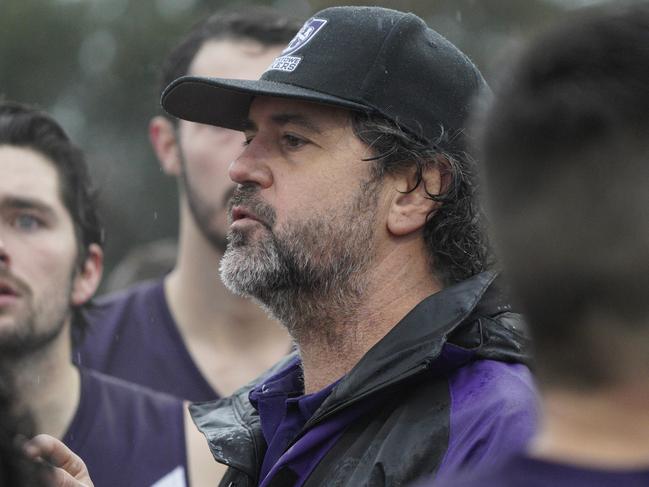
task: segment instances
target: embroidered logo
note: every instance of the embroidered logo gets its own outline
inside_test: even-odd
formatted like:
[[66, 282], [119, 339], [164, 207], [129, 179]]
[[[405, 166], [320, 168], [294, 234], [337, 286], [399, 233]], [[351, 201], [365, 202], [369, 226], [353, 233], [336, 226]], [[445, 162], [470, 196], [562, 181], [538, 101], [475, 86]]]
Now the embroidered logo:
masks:
[[297, 56], [283, 56], [276, 58], [268, 69], [269, 70], [275, 70], [287, 72], [292, 72], [296, 69], [302, 58]]
[[282, 53], [282, 56], [286, 56], [294, 53], [300, 49], [310, 41], [324, 26], [328, 21], [324, 19], [310, 18], [303, 26], [287, 46]]

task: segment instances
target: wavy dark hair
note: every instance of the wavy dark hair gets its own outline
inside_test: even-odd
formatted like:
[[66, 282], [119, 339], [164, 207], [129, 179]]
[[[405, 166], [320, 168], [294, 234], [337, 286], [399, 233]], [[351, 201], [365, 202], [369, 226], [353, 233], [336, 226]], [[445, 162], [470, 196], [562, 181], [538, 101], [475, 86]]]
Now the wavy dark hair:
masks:
[[435, 142], [429, 143], [411, 133], [395, 122], [381, 115], [361, 112], [352, 112], [352, 127], [357, 137], [371, 148], [375, 155], [365, 160], [376, 162], [373, 168], [375, 177], [382, 178], [387, 175], [414, 170], [416, 178], [412, 191], [422, 183], [424, 171], [430, 167], [443, 165], [440, 169], [446, 177], [447, 183], [440, 194], [427, 193], [430, 199], [439, 202], [440, 206], [430, 213], [423, 233], [429, 256], [431, 272], [448, 285], [459, 282], [488, 269], [493, 265], [492, 255], [484, 227], [484, 220], [477, 196], [477, 171], [475, 161], [466, 150], [457, 149], [464, 147], [463, 134], [443, 132]]
[[[59, 177], [60, 194], [62, 202], [72, 218], [77, 246], [77, 269], [81, 269], [88, 255], [88, 247], [94, 243], [102, 246], [104, 238], [104, 232], [98, 212], [97, 195], [91, 183], [89, 172], [83, 153], [77, 146], [73, 144], [61, 126], [50, 116], [34, 107], [11, 101], [0, 101], [0, 145], [8, 145], [32, 149], [45, 157], [55, 168]], [[85, 328], [84, 321], [76, 307], [73, 311], [73, 326], [81, 329]]]

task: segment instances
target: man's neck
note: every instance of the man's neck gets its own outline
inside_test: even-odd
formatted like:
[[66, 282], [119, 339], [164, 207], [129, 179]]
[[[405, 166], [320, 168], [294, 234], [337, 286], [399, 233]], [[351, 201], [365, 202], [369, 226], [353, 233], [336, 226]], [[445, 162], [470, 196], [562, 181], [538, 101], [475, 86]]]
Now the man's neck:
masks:
[[[300, 338], [294, 337], [298, 345], [304, 370], [305, 392], [312, 393], [322, 389], [349, 372], [376, 343], [380, 340], [423, 299], [441, 290], [442, 285], [431, 276], [422, 253], [418, 259], [408, 252], [395, 252], [380, 260], [380, 264], [371, 268], [367, 279], [368, 285], [365, 293], [357, 301], [357, 305], [350, 304], [349, 308], [343, 316], [337, 316], [332, 312], [324, 333], [310, 333]], [[322, 330], [321, 323], [311, 323], [310, 328], [314, 330]], [[404, 262], [403, 255], [410, 255]]]
[[627, 385], [589, 393], [558, 390], [547, 391], [543, 398], [544, 414], [541, 430], [531, 445], [530, 453], [536, 457], [594, 468], [649, 468], [649, 384], [645, 383], [633, 386]]
[[20, 406], [30, 411], [35, 422], [38, 433], [46, 433], [60, 439], [64, 436], [73, 418], [77, 408], [80, 396], [80, 377], [77, 368], [72, 365], [70, 358], [70, 349], [69, 326], [66, 326], [56, 340], [46, 348], [33, 353], [16, 361], [13, 367], [13, 375]]

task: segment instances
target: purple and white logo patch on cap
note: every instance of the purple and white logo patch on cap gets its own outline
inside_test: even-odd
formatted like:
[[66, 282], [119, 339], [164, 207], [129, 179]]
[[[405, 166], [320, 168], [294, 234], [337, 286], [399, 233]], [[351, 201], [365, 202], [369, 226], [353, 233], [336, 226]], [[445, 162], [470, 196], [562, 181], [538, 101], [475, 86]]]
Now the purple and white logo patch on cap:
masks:
[[303, 26], [287, 46], [282, 53], [283, 56], [293, 54], [305, 45], [318, 33], [327, 22], [328, 21], [324, 19], [312, 18], [307, 20]]

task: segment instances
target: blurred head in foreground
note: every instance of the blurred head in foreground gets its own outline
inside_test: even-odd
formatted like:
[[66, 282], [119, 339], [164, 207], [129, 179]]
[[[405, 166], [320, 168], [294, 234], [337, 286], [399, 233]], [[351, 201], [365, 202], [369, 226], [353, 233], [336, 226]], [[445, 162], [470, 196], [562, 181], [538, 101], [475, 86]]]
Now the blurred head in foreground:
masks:
[[646, 382], [649, 369], [649, 83], [649, 3], [584, 12], [544, 34], [527, 51], [497, 91], [495, 99], [481, 122], [480, 142], [487, 183], [488, 202], [495, 240], [503, 263], [532, 326], [538, 357], [538, 373], [545, 388], [591, 391], [633, 381]]

